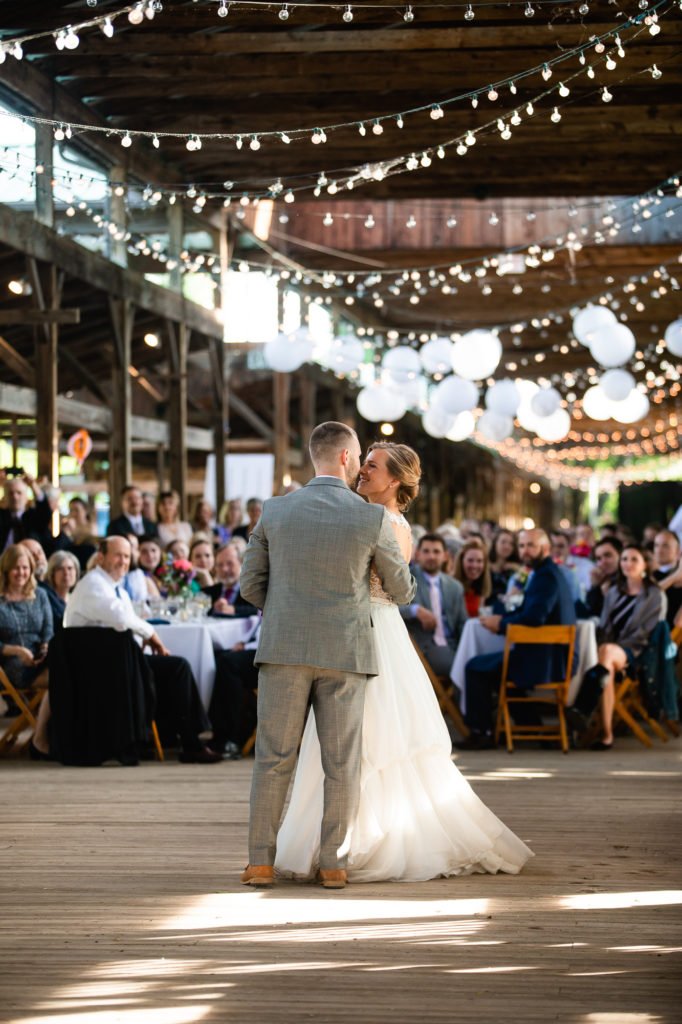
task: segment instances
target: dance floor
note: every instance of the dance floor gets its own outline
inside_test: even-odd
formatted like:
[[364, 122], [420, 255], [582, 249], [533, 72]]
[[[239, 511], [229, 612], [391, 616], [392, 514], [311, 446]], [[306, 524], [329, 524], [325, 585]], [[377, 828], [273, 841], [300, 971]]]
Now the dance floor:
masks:
[[460, 755], [458, 763], [484, 800], [534, 849], [536, 856], [521, 876], [473, 876], [420, 883], [357, 885], [338, 893], [284, 882], [268, 893], [248, 891], [237, 880], [244, 863], [251, 760], [210, 767], [166, 763], [130, 768], [70, 769], [15, 760], [0, 762], [1, 831], [0, 1020], [14, 1024], [188, 1024], [195, 1022], [362, 1022], [569, 1022], [573, 1024], [656, 1024], [681, 1020], [682, 902], [680, 800], [682, 772], [682, 740], [648, 750], [622, 739], [613, 753], [497, 752]]

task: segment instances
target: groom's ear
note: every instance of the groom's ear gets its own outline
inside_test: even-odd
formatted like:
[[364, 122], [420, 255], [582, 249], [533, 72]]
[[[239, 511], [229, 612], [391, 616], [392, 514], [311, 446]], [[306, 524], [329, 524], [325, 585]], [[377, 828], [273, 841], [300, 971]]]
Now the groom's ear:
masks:
[[349, 460], [350, 450], [348, 449], [344, 449], [341, 454], [341, 465], [347, 465]]

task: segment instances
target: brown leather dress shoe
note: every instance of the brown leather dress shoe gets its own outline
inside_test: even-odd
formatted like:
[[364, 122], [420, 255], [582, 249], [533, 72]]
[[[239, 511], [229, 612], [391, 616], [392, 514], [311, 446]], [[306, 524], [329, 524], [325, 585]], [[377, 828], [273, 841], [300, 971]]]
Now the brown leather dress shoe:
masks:
[[345, 887], [347, 883], [347, 873], [345, 869], [320, 869], [318, 873], [318, 879], [323, 887], [329, 889], [341, 889]]
[[271, 887], [274, 883], [274, 868], [270, 865], [248, 865], [241, 876], [241, 880], [242, 884], [260, 888]]

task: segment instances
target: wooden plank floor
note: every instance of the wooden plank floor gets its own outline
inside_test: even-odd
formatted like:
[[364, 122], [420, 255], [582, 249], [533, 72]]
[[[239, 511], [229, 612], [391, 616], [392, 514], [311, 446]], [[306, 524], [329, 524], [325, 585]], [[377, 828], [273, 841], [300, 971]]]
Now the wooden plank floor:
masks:
[[183, 766], [173, 762], [129, 768], [72, 769], [18, 761], [0, 762], [1, 876], [0, 929], [0, 1019], [18, 1024], [188, 1024], [195, 1022], [392, 1022], [570, 1022], [574, 1024], [655, 1024], [681, 1021], [680, 972], [682, 880], [680, 876], [682, 743], [674, 741], [650, 751], [622, 739], [613, 753], [491, 752], [461, 755], [458, 762], [485, 801], [534, 848], [536, 856], [520, 877], [477, 876], [424, 883], [353, 885], [340, 894], [285, 882], [265, 895], [242, 888], [237, 877], [244, 864], [250, 761], [210, 766]]

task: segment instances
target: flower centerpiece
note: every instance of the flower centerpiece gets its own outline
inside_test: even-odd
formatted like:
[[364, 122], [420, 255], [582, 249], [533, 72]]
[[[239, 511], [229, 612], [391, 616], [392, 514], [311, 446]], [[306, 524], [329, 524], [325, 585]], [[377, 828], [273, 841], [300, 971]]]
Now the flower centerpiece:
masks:
[[195, 578], [196, 574], [191, 562], [184, 559], [173, 559], [171, 554], [157, 568], [154, 575], [158, 579], [161, 592], [164, 597], [172, 596], [189, 597], [198, 592], [200, 588]]

